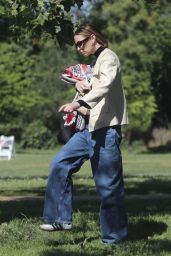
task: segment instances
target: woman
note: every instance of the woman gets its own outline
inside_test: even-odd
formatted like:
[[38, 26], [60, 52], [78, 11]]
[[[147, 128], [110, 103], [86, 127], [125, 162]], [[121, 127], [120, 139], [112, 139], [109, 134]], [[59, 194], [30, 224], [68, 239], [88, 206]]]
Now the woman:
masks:
[[79, 53], [86, 57], [95, 54], [96, 60], [93, 70], [93, 77], [91, 90], [83, 80], [76, 83], [76, 89], [84, 96], [78, 101], [66, 104], [60, 107], [59, 112], [66, 112], [79, 111], [83, 108], [89, 109], [89, 120], [84, 130], [76, 132], [74, 136], [69, 140], [51, 162], [51, 171], [49, 176], [45, 199], [44, 214], [45, 224], [41, 225], [40, 228], [47, 231], [68, 230], [72, 229], [72, 181], [71, 177], [72, 173], [79, 170], [85, 160], [90, 159], [94, 181], [101, 200], [100, 213], [100, 217], [101, 237], [103, 242], [107, 244], [120, 242], [127, 237], [127, 218], [125, 210], [124, 192], [124, 188], [122, 172], [122, 162], [121, 153], [119, 147], [121, 139], [121, 125], [126, 124], [127, 120], [126, 104], [122, 86], [120, 63], [118, 57], [114, 52], [107, 48], [107, 41], [99, 31], [93, 26], [89, 24], [82, 24], [76, 31], [74, 37], [75, 45]]

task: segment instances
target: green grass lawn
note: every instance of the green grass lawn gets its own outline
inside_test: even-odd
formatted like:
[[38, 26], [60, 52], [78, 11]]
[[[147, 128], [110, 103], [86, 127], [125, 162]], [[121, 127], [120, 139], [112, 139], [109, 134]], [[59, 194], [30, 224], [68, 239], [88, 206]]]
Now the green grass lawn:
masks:
[[0, 256], [16, 256], [20, 255], [29, 256], [61, 256], [65, 255], [72, 256], [97, 256], [104, 255], [129, 256], [152, 255], [156, 256], [171, 255], [171, 196], [169, 196], [171, 189], [171, 153], [157, 154], [147, 153], [149, 152], [134, 151], [130, 154], [123, 150], [123, 159], [127, 209], [129, 220], [129, 235], [128, 240], [121, 244], [110, 246], [105, 246], [101, 243], [99, 227], [99, 202], [92, 177], [90, 167], [88, 162], [85, 163], [79, 172], [73, 175], [75, 200], [73, 205], [74, 211], [73, 219], [74, 221], [74, 227], [72, 232], [58, 232], [50, 233], [42, 232], [38, 227], [42, 222], [43, 198], [49, 171], [49, 163], [58, 150], [38, 151], [32, 150], [18, 153], [15, 159], [10, 161], [0, 160], [0, 196], [24, 196], [20, 199], [8, 201], [3, 201], [1, 197], [0, 206]]

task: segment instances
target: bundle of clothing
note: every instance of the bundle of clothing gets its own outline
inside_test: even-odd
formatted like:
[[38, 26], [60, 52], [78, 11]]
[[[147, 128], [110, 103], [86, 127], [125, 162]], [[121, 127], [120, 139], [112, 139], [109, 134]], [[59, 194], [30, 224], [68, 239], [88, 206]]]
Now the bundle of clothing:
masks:
[[[82, 81], [85, 80], [87, 84], [91, 88], [92, 79], [93, 75], [93, 71], [91, 66], [86, 64], [75, 64], [77, 65], [70, 66], [65, 69], [64, 70], [61, 76], [61, 80], [62, 80], [67, 83], [73, 85], [78, 81]], [[64, 126], [68, 126], [72, 129], [77, 130], [75, 131], [80, 131], [84, 129], [88, 122], [88, 112], [89, 112], [85, 107], [81, 107], [76, 111], [71, 112], [64, 115], [63, 117], [64, 121], [65, 119]], [[73, 100], [73, 102], [81, 99], [82, 97], [82, 95], [78, 92], [77, 92]]]
[[66, 82], [73, 85], [78, 81], [86, 80], [88, 84], [90, 84], [92, 80], [93, 73], [92, 68], [90, 65], [84, 64], [75, 64], [77, 65], [67, 67], [63, 72], [61, 76], [61, 79]]

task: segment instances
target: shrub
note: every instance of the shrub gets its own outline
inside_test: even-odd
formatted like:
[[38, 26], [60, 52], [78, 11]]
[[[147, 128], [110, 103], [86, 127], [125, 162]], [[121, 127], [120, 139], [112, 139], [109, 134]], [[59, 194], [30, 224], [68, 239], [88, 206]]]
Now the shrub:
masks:
[[43, 123], [41, 120], [37, 120], [35, 121], [34, 121], [23, 131], [20, 146], [23, 148], [37, 148], [37, 149], [54, 147], [55, 143], [56, 145], [56, 140], [54, 135], [51, 132]]

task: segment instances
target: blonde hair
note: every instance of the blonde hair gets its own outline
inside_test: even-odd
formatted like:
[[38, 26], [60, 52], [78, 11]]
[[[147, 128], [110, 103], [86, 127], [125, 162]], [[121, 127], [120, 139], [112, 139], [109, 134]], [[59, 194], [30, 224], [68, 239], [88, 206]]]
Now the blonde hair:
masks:
[[105, 48], [108, 47], [108, 42], [104, 37], [100, 31], [98, 31], [98, 29], [93, 25], [88, 23], [84, 23], [82, 24], [75, 30], [74, 35], [82, 35], [86, 37], [87, 37], [93, 34], [96, 36], [96, 40], [101, 46]]

